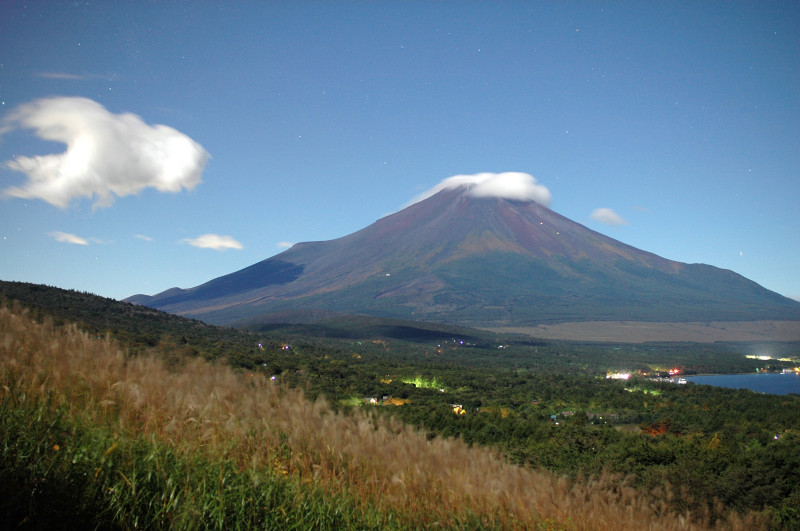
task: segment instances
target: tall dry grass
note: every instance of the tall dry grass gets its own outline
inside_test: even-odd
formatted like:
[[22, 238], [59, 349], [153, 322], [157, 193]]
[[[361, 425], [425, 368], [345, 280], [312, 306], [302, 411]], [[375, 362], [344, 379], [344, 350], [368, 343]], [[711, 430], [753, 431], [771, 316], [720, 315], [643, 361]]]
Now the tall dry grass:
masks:
[[667, 513], [665, 497], [641, 494], [619, 477], [605, 476], [573, 482], [549, 473], [513, 466], [490, 450], [468, 446], [458, 440], [436, 438], [428, 441], [425, 434], [397, 422], [369, 417], [358, 410], [346, 414], [334, 412], [324, 400], [307, 401], [301, 390], [287, 388], [259, 374], [253, 374], [195, 359], [187, 359], [178, 367], [169, 368], [154, 356], [127, 357], [121, 346], [107, 338], [91, 338], [74, 326], [56, 328], [50, 323], [36, 324], [20, 310], [0, 309], [0, 377], [2, 381], [2, 401], [37, 400], [51, 408], [63, 408], [74, 416], [130, 436], [156, 439], [183, 452], [200, 451], [214, 459], [229, 461], [242, 471], [255, 474], [265, 470], [301, 480], [332, 494], [344, 492], [365, 506], [398, 513], [410, 527], [456, 526], [468, 521], [501, 528], [598, 530], [755, 529], [757, 521], [731, 515], [726, 521], [713, 523], [702, 515], [678, 515]]

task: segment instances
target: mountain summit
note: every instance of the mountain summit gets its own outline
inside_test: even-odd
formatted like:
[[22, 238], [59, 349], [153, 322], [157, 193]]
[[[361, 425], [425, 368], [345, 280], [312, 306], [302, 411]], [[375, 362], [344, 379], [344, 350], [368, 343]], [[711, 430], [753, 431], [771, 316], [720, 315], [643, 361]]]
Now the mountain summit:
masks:
[[190, 289], [174, 288], [153, 296], [137, 295], [126, 300], [221, 325], [244, 320], [253, 321], [266, 314], [300, 310], [320, 310], [490, 327], [591, 320], [693, 321], [800, 320], [800, 303], [768, 290], [734, 272], [702, 264], [687, 264], [669, 260], [614, 240], [566, 218], [535, 201], [476, 194], [472, 184], [447, 187], [348, 236], [328, 241], [300, 243], [273, 257]]

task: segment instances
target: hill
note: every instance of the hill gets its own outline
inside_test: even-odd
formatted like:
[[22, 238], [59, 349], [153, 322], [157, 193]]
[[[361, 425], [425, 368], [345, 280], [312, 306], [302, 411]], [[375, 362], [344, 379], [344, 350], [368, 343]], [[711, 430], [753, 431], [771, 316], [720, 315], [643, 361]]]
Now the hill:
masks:
[[[386, 509], [389, 498], [401, 501], [400, 528], [419, 527], [438, 511], [454, 525], [475, 528], [474, 504], [415, 505], [420, 496], [440, 500], [405, 475], [400, 483], [393, 479], [404, 465], [393, 454], [413, 455], [413, 463], [439, 463], [423, 481], [456, 477], [464, 464], [480, 478], [512, 469], [475, 472], [476, 454], [460, 454], [461, 444], [490, 447], [510, 462], [535, 468], [550, 497], [556, 491], [555, 522], [580, 522], [588, 529], [604, 528], [595, 503], [661, 505], [657, 523], [671, 529], [675, 523], [666, 512], [691, 513], [692, 524], [678, 520], [678, 528], [718, 526], [729, 528], [745, 515], [783, 523], [775, 528], [797, 528], [797, 398], [673, 383], [656, 375], [674, 367], [685, 373], [776, 371], [796, 366], [796, 361], [747, 357], [732, 346], [675, 344], [643, 345], [569, 343], [508, 336], [446, 326], [317, 312], [301, 315], [307, 324], [287, 325], [282, 314], [263, 331], [253, 332], [219, 327], [80, 292], [20, 283], [0, 283], [0, 303], [24, 300], [30, 311], [0, 309], [2, 381], [0, 431], [6, 438], [0, 476], [5, 527], [38, 515], [30, 524], [58, 521], [65, 514], [81, 514], [89, 528], [120, 514], [155, 524], [165, 518], [197, 518], [195, 502], [217, 506], [214, 528], [251, 518], [291, 524], [322, 518], [339, 526], [364, 528], [360, 514], [382, 529], [397, 521], [372, 512], [373, 470], [385, 480], [377, 504]], [[237, 476], [229, 454], [241, 442], [243, 448], [266, 450], [263, 467]], [[424, 432], [405, 439], [413, 449], [388, 450], [383, 438], [399, 444], [398, 431], [411, 433], [401, 422]], [[629, 475], [631, 483], [598, 483], [584, 478], [605, 472]], [[505, 495], [494, 489], [465, 490], [471, 501], [482, 495], [492, 505]], [[118, 342], [115, 337], [148, 338], [163, 331], [153, 347]], [[481, 524], [506, 528], [513, 525], [491, 509]], [[769, 345], [774, 358], [796, 354], [796, 345]], [[336, 482], [327, 495], [315, 490], [329, 471]], [[46, 400], [53, 420], [32, 422], [44, 411], [34, 396]], [[142, 476], [156, 456], [163, 476]], [[67, 323], [72, 312], [84, 315], [83, 331]], [[628, 381], [603, 378], [622, 369], [634, 373]], [[230, 371], [220, 363], [206, 364], [202, 358], [226, 361], [245, 370]], [[173, 472], [185, 480], [177, 492], [169, 488]], [[319, 441], [327, 443], [321, 454], [308, 454]], [[354, 452], [343, 470], [336, 458]], [[567, 475], [549, 483], [546, 471]], [[586, 499], [593, 508], [590, 515], [581, 516]], [[254, 445], [249, 436], [273, 438]], [[581, 493], [568, 510], [570, 492]], [[594, 497], [600, 491], [611, 493], [611, 499]], [[189, 504], [175, 503], [171, 491]], [[517, 482], [501, 487], [519, 491]], [[286, 389], [288, 394], [259, 394]]]
[[267, 377], [195, 360], [175, 370], [151, 355], [128, 359], [117, 342], [93, 338], [72, 326], [56, 328], [0, 306], [0, 329], [5, 333], [0, 348], [0, 434], [3, 440], [0, 474], [0, 524], [3, 528], [42, 529], [81, 528], [160, 528], [377, 529], [443, 528], [464, 529], [566, 529], [585, 530], [762, 529], [770, 522], [752, 511], [742, 517], [730, 511], [710, 516], [669, 507], [668, 502], [609, 473], [574, 482], [551, 472], [513, 465], [494, 451], [456, 439], [432, 437], [417, 429], [357, 409], [345, 414], [332, 410], [326, 401], [307, 401], [301, 390], [284, 388]]
[[329, 241], [301, 243], [272, 258], [190, 289], [174, 288], [153, 296], [137, 295], [125, 300], [214, 323], [229, 324], [244, 320], [251, 322], [266, 314], [291, 310], [320, 310], [493, 328], [577, 321], [711, 321], [800, 320], [800, 303], [768, 290], [733, 272], [702, 264], [687, 264], [669, 260], [620, 242], [582, 226], [533, 201], [517, 201], [494, 197], [472, 197], [464, 187], [444, 190], [348, 236]]
[[166, 336], [214, 342], [242, 338], [252, 341], [252, 330], [262, 331], [279, 330], [285, 334], [312, 337], [328, 337], [357, 339], [376, 338], [398, 339], [409, 341], [431, 341], [452, 336], [487, 339], [497, 334], [463, 327], [360, 315], [340, 314], [333, 312], [285, 312], [261, 316], [252, 322], [241, 322], [237, 328], [222, 327], [168, 313], [148, 307], [108, 298], [89, 293], [30, 283], [0, 280], [0, 303], [18, 302], [38, 315], [53, 319], [59, 324], [72, 321], [91, 333], [111, 332], [135, 343], [153, 346]]

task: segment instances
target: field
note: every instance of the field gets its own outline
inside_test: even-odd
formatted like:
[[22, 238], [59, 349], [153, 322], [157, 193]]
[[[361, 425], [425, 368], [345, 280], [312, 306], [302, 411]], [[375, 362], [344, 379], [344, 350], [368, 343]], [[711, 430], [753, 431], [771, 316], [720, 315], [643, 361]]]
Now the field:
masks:
[[[257, 376], [195, 359], [171, 370], [152, 356], [128, 359], [113, 340], [93, 338], [75, 328], [35, 324], [23, 314], [0, 310], [3, 339], [2, 362], [3, 509], [5, 526], [58, 527], [67, 520], [70, 525], [140, 527], [393, 528], [441, 526], [452, 527], [588, 529], [686, 529], [683, 517], [666, 514], [663, 505], [607, 475], [578, 482], [509, 464], [493, 452], [450, 439], [428, 440], [425, 434], [403, 425], [359, 414], [337, 415], [323, 400], [307, 401], [300, 390], [290, 390], [261, 375]], [[754, 522], [733, 517], [725, 524], [748, 529]]]
[[685, 371], [781, 369], [789, 362], [753, 360], [721, 346], [596, 345], [503, 338], [461, 330], [463, 336], [444, 338], [455, 330], [398, 323], [338, 321], [312, 328], [280, 327], [258, 332], [223, 329], [79, 293], [28, 287], [27, 309], [8, 301], [0, 313], [0, 435], [4, 444], [0, 475], [3, 527], [38, 528], [88, 527], [330, 529], [486, 528], [563, 529], [793, 529], [800, 523], [800, 399], [690, 385], [680, 386], [636, 375], [627, 381], [608, 380], [599, 374], [622, 365], [643, 368], [680, 366]]
[[800, 321], [771, 321], [715, 322], [706, 323], [696, 322], [674, 323], [620, 321], [577, 322], [527, 327], [512, 327], [492, 329], [497, 332], [523, 334], [546, 339], [632, 343], [661, 342], [690, 342], [699, 343], [757, 341], [800, 341]]

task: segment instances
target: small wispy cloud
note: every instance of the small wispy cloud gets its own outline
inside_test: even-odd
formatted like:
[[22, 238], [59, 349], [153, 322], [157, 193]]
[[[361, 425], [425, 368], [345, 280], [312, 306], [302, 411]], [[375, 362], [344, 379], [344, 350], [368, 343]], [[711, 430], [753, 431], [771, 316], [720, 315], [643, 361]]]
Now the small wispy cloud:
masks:
[[194, 238], [189, 238], [181, 240], [183, 242], [196, 247], [201, 248], [216, 250], [236, 249], [239, 250], [244, 248], [242, 244], [230, 236], [220, 235], [210, 233]]
[[616, 226], [626, 225], [628, 222], [613, 210], [609, 208], [597, 208], [591, 214], [591, 218], [599, 222], [607, 225]]
[[409, 205], [423, 200], [434, 195], [444, 189], [465, 187], [469, 195], [473, 197], [495, 197], [523, 201], [533, 201], [549, 207], [552, 199], [550, 192], [546, 187], [538, 183], [535, 177], [527, 173], [517, 172], [489, 173], [488, 172], [469, 175], [455, 175], [445, 179], [432, 188], [414, 198]]
[[78, 245], [89, 245], [89, 241], [85, 239], [74, 234], [58, 231], [53, 231], [48, 233], [48, 235], [54, 238], [57, 242]]
[[146, 235], [140, 234], [136, 234], [135, 233], [134, 238], [149, 242], [153, 242], [155, 240], [151, 237]]
[[106, 77], [98, 74], [78, 74], [63, 72], [39, 72], [35, 74], [38, 77], [47, 79], [68, 80], [77, 80], [75, 81], [94, 79], [100, 79]]
[[19, 106], [0, 123], [0, 135], [16, 129], [31, 129], [40, 139], [64, 143], [67, 149], [63, 153], [35, 156], [19, 156], [5, 163], [6, 167], [25, 174], [29, 179], [20, 186], [5, 188], [4, 196], [39, 199], [64, 209], [73, 199], [81, 197], [94, 198], [94, 207], [109, 207], [119, 197], [138, 193], [147, 188], [154, 188], [162, 192], [178, 192], [194, 188], [201, 180], [209, 155], [198, 143], [182, 133], [165, 125], [148, 125], [140, 117], [130, 113], [114, 114], [93, 100], [76, 97], [55, 97], [35, 101]]
[[284, 241], [280, 241], [282, 242], [278, 242], [276, 245], [281, 248], [291, 248], [294, 244], [290, 242]]

